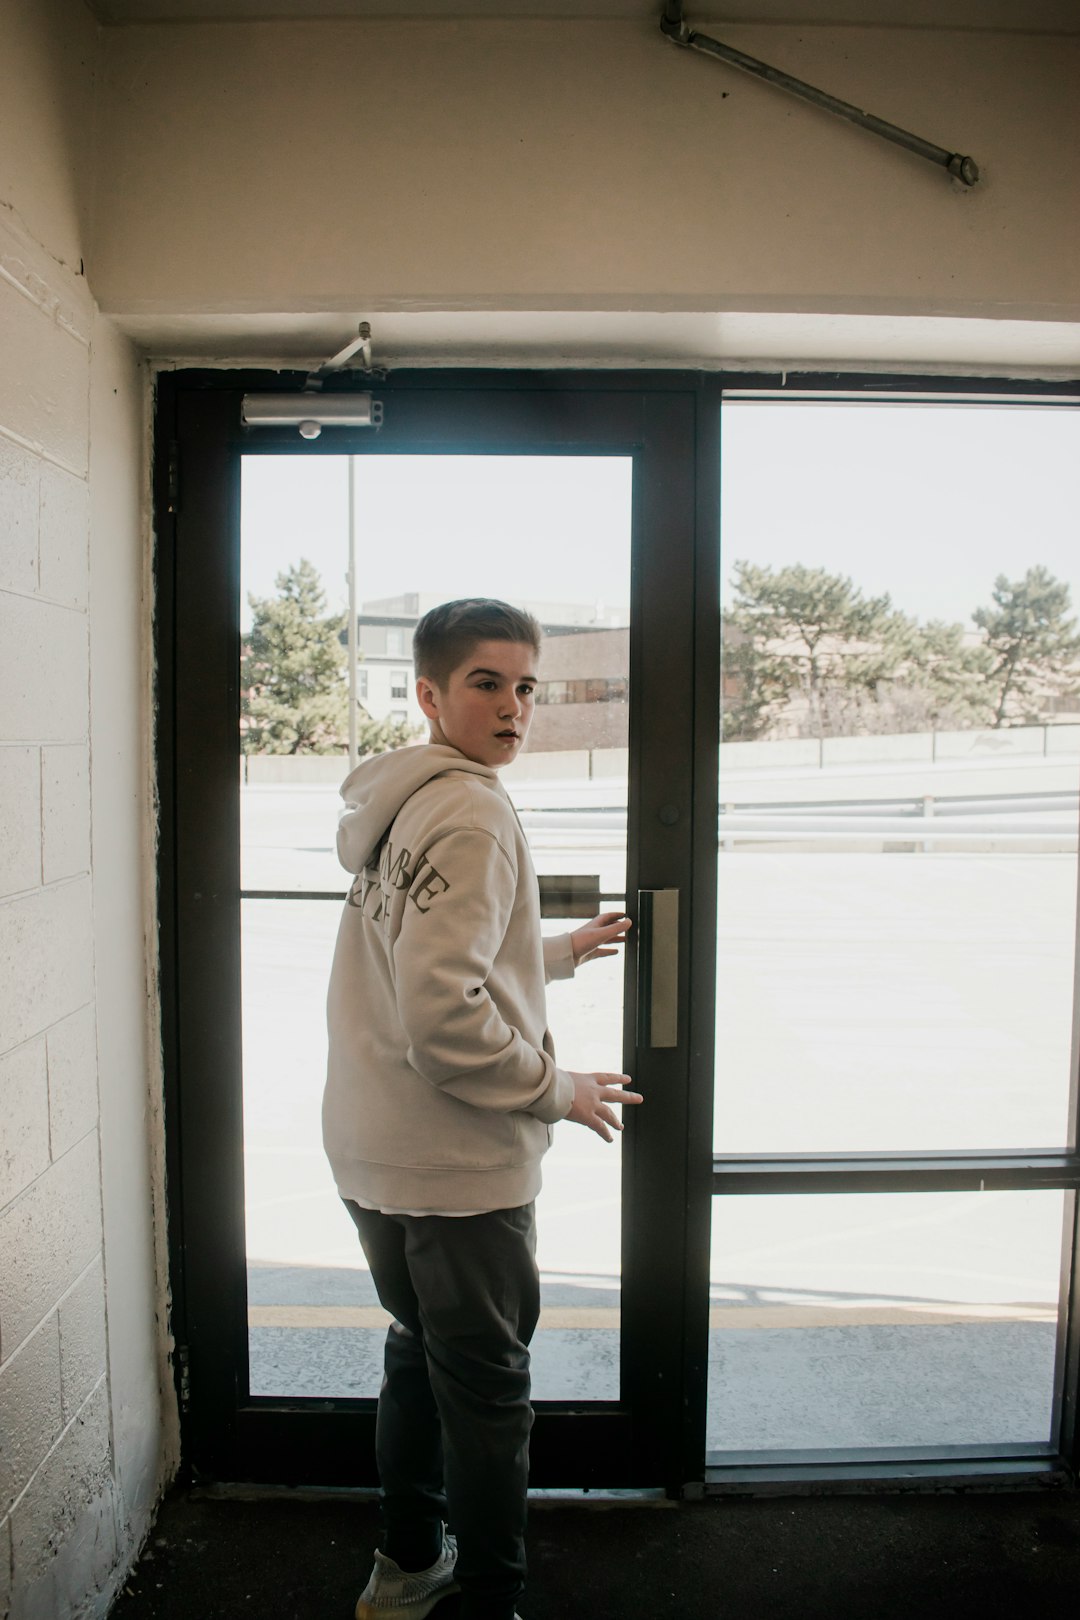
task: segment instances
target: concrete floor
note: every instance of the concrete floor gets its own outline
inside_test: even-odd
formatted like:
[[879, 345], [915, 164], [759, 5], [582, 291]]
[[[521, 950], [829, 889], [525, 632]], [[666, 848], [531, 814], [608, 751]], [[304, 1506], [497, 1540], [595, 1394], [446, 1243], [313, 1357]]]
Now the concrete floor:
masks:
[[[521, 1607], [524, 1620], [774, 1620], [873, 1616], [875, 1620], [1016, 1619], [1040, 1612], [1074, 1614], [1080, 1585], [1080, 1493], [1058, 1489], [1004, 1494], [936, 1494], [726, 1499], [701, 1503], [597, 1506], [537, 1503], [530, 1519], [530, 1585]], [[370, 1565], [377, 1521], [373, 1502], [347, 1497], [240, 1500], [196, 1493], [168, 1500], [141, 1560], [114, 1608], [112, 1620], [349, 1620]], [[434, 1620], [455, 1620], [455, 1598], [434, 1610]]]

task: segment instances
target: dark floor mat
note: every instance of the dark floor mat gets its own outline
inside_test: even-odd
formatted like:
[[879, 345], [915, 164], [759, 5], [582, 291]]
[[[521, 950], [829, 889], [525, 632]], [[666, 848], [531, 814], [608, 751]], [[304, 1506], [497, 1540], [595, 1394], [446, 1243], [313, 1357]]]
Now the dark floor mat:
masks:
[[[1080, 1493], [1049, 1490], [1004, 1494], [728, 1498], [696, 1504], [596, 1505], [537, 1503], [530, 1516], [530, 1589], [521, 1607], [524, 1620], [821, 1620], [850, 1615], [885, 1620], [1022, 1620], [1040, 1603], [1073, 1613], [1080, 1587]], [[115, 1620], [349, 1620], [370, 1566], [377, 1525], [374, 1504], [350, 1497], [296, 1497], [249, 1500], [195, 1493], [168, 1499], [141, 1560], [112, 1612]], [[434, 1610], [434, 1620], [455, 1620], [455, 1598]]]

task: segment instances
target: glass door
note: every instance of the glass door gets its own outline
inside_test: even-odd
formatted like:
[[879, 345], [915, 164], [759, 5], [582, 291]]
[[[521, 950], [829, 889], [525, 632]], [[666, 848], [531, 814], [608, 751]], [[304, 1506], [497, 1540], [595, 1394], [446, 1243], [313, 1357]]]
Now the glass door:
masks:
[[[320, 1138], [320, 1102], [326, 1064], [325, 991], [341, 909], [342, 876], [334, 848], [339, 782], [354, 760], [422, 740], [428, 732], [414, 695], [411, 634], [428, 607], [457, 596], [495, 595], [535, 614], [544, 629], [536, 714], [526, 753], [501, 775], [529, 836], [541, 887], [546, 932], [558, 935], [603, 910], [625, 909], [633, 456], [384, 454], [362, 456], [246, 454], [241, 467], [241, 916], [243, 1109], [249, 1393], [257, 1397], [375, 1398], [379, 1390], [386, 1326], [354, 1229], [334, 1189]], [[621, 1140], [606, 1144], [591, 1132], [564, 1126], [546, 1160], [538, 1224], [543, 1308], [532, 1357], [536, 1400], [618, 1401], [621, 1294]], [[550, 1020], [562, 1063], [578, 1070], [621, 1068], [624, 972], [618, 959], [601, 959], [549, 987]]]
[[[328, 426], [313, 443], [287, 428], [242, 429], [242, 392], [282, 388], [280, 376], [163, 378], [159, 646], [163, 707], [163, 968], [177, 992], [168, 1009], [173, 1260], [187, 1451], [195, 1469], [212, 1477], [368, 1484], [385, 1320], [323, 1156], [318, 1119], [325, 1064], [325, 986], [347, 880], [333, 853], [339, 786], [354, 759], [422, 736], [412, 679], [411, 633], [426, 607], [455, 596], [496, 595], [531, 609], [546, 629], [531, 744], [504, 778], [533, 845], [546, 932], [559, 933], [601, 910], [627, 910], [638, 925], [626, 959], [592, 962], [548, 993], [560, 1063], [631, 1072], [652, 1115], [609, 1146], [576, 1126], [558, 1126], [538, 1210], [544, 1312], [534, 1344], [534, 1484], [681, 1484], [699, 1465], [686, 1395], [691, 1349], [683, 1328], [692, 1288], [687, 1214], [693, 839], [700, 821], [694, 765], [696, 464], [700, 390], [688, 379], [552, 379], [396, 378], [375, 388], [383, 410], [378, 432]], [[706, 821], [715, 826], [715, 783], [706, 783]]]
[[828, 395], [808, 380], [804, 399], [733, 389], [723, 408], [723, 686], [720, 759], [717, 1042], [707, 1444], [714, 1481], [859, 1470], [1038, 1472], [1072, 1450], [1077, 1350], [1072, 1288], [1076, 1233], [1076, 1030], [1077, 838], [1080, 774], [1080, 568], [1076, 540], [1080, 415], [1065, 403]]

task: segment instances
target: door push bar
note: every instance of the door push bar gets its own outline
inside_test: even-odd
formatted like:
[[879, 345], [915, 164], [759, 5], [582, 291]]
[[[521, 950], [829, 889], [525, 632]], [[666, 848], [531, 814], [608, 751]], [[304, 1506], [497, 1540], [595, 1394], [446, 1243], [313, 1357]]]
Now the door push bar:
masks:
[[679, 959], [679, 889], [674, 889], [638, 890], [637, 949], [638, 977], [638, 1046], [655, 1049], [674, 1048], [678, 1043]]
[[971, 157], [948, 151], [909, 132], [690, 27], [683, 17], [682, 0], [665, 0], [660, 22], [661, 31], [672, 42], [716, 57], [887, 139], [942, 167], [966, 186], [974, 186], [979, 180], [978, 166]]

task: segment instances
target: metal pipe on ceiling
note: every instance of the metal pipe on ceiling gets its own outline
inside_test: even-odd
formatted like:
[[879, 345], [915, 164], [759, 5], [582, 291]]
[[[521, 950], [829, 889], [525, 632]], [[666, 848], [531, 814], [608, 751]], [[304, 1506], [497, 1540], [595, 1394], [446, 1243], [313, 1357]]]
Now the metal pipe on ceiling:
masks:
[[938, 165], [967, 186], [974, 186], [979, 178], [978, 166], [971, 157], [952, 152], [911, 133], [692, 28], [684, 18], [682, 0], [664, 0], [660, 23], [661, 32], [674, 43], [718, 58], [866, 129]]

